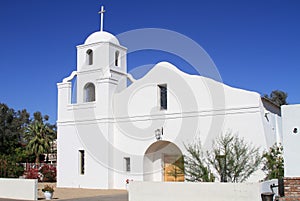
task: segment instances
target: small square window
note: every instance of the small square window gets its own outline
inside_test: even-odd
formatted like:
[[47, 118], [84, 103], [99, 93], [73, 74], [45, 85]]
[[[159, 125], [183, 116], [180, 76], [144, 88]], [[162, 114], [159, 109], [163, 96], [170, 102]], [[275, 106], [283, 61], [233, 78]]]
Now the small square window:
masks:
[[130, 166], [130, 158], [128, 157], [124, 157], [125, 166], [125, 170], [126, 172], [130, 172], [131, 167]]

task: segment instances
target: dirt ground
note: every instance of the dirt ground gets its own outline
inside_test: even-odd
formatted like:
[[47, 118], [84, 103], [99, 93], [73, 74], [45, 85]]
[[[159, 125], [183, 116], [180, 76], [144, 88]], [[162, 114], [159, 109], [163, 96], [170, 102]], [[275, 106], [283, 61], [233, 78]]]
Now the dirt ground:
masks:
[[127, 194], [127, 191], [125, 190], [107, 190], [95, 189], [69, 188], [56, 188], [56, 183], [38, 183], [38, 199], [41, 200], [45, 200], [44, 195], [42, 191], [42, 188], [47, 184], [54, 187], [54, 190], [53, 199], [60, 199], [58, 200], [68, 199], [81, 198], [88, 197], [92, 197], [104, 195], [116, 195]]

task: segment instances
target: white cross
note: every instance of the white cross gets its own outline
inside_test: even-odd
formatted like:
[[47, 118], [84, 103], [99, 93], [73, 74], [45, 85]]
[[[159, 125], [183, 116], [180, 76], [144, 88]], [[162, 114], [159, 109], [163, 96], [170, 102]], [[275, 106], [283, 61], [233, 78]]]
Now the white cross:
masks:
[[104, 11], [104, 6], [101, 6], [101, 10], [97, 13], [101, 15], [100, 29], [100, 31], [103, 31], [103, 20], [105, 9]]

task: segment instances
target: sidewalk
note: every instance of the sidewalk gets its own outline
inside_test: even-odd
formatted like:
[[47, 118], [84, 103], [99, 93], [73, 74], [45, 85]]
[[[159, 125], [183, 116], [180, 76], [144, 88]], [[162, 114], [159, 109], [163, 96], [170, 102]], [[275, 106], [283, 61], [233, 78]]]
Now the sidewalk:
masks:
[[125, 190], [113, 190], [93, 189], [73, 188], [56, 188], [56, 184], [54, 183], [39, 183], [38, 186], [38, 196], [39, 200], [45, 200], [44, 195], [42, 191], [43, 186], [47, 184], [53, 186], [55, 191], [54, 192], [53, 199], [58, 200], [75, 199], [93, 197], [101, 196], [105, 198], [105, 197], [110, 196], [123, 195], [124, 198], [125, 194], [127, 197], [127, 191]]
[[[57, 201], [61, 200], [68, 201], [128, 201], [128, 195], [126, 194], [122, 194], [120, 195], [103, 195], [92, 197], [88, 197], [84, 198], [84, 197], [79, 198], [67, 199], [60, 199], [54, 198], [53, 201]], [[18, 200], [10, 199], [0, 198], [0, 201], [27, 201], [25, 200]]]
[[[128, 201], [128, 194], [126, 190], [113, 190], [93, 189], [71, 188], [56, 188], [56, 183], [39, 183], [38, 186], [38, 200], [45, 200], [43, 193], [41, 189], [47, 184], [53, 186], [55, 191], [54, 190], [53, 200], [56, 201], [62, 200], [69, 201]], [[20, 201], [18, 200], [0, 198], [0, 201]]]
[[[55, 191], [54, 192], [53, 199], [56, 200], [100, 200], [95, 198], [97, 197], [101, 197], [101, 200], [110, 200], [111, 197], [118, 198], [127, 198], [127, 191], [125, 190], [113, 190], [93, 189], [72, 188], [56, 188], [56, 183], [39, 183], [38, 186], [38, 196], [39, 200], [45, 200], [44, 195], [41, 189], [45, 186], [43, 185], [49, 185], [53, 186]], [[122, 201], [127, 201], [123, 199]], [[83, 198], [85, 199], [80, 199]]]

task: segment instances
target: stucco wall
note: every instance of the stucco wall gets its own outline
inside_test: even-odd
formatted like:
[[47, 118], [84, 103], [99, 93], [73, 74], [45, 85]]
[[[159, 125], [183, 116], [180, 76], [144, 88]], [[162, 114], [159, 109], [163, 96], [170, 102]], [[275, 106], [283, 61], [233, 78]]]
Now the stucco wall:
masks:
[[219, 200], [228, 201], [236, 200], [245, 201], [261, 201], [261, 183], [181, 183], [165, 182], [167, 183], [159, 182], [131, 182], [128, 189], [129, 191], [129, 201], [170, 201], [180, 201], [184, 200], [193, 201], [203, 200], [208, 201], [221, 201]]
[[37, 180], [31, 179], [12, 179], [0, 178], [0, 198], [18, 199], [27, 200], [37, 200]]
[[[163, 62], [158, 64], [146, 75], [132, 84], [126, 89], [119, 93], [115, 94], [113, 112], [115, 120], [114, 139], [114, 146], [116, 150], [121, 151], [114, 155], [114, 167], [118, 170], [122, 170], [122, 162], [124, 157], [131, 156], [132, 168], [131, 173], [125, 174], [115, 174], [114, 184], [115, 188], [123, 188], [125, 179], [132, 179], [135, 181], [141, 181], [144, 172], [143, 165], [144, 155], [148, 147], [156, 142], [154, 131], [159, 128], [163, 128], [163, 134], [162, 139], [173, 143], [185, 154], [186, 149], [184, 145], [192, 142], [196, 139], [201, 139], [202, 146], [204, 150], [210, 150], [212, 141], [222, 133], [229, 132], [236, 133], [247, 142], [252, 143], [256, 146], [261, 148], [261, 151], [266, 150], [275, 143], [276, 136], [272, 129], [275, 121], [268, 120], [265, 116], [265, 111], [262, 105], [260, 97], [257, 93], [234, 88], [225, 85], [204, 77], [185, 74], [170, 64]], [[168, 110], [160, 110], [159, 101], [158, 84], [167, 84], [168, 92], [167, 96], [168, 106]], [[266, 176], [259, 170], [249, 178], [249, 182], [257, 182]], [[155, 173], [163, 175], [162, 170], [157, 169]], [[213, 94], [221, 90], [220, 94]], [[158, 166], [162, 167], [163, 163]], [[120, 163], [119, 167], [115, 166]]]
[[300, 138], [300, 104], [296, 105], [288, 105], [282, 106], [282, 119], [283, 137], [284, 157], [285, 177], [299, 177], [300, 175], [300, 170], [299, 166], [300, 156], [299, 151], [300, 153], [300, 148], [299, 144]]
[[[259, 94], [230, 87], [207, 78], [185, 74], [169, 63], [164, 62], [158, 64], [146, 75], [141, 79], [136, 81], [120, 93], [113, 93], [118, 90], [113, 79], [105, 79], [96, 81], [96, 102], [70, 104], [71, 85], [67, 83], [58, 84], [58, 170], [57, 183], [59, 187], [104, 188], [125, 188], [125, 180], [143, 181], [144, 173], [144, 156], [146, 151], [156, 140], [154, 134], [157, 129], [164, 130], [162, 139], [174, 143], [185, 154], [184, 144], [188, 144], [199, 138], [205, 150], [209, 150], [213, 140], [222, 133], [229, 131], [237, 133], [247, 141], [265, 150], [274, 144], [276, 137], [276, 133], [272, 132], [274, 121], [266, 118]], [[158, 84], [167, 84], [168, 90], [167, 98], [168, 104], [168, 110], [160, 110]], [[78, 150], [86, 150], [85, 175], [80, 175], [78, 170], [79, 164]], [[265, 176], [258, 171], [249, 179], [256, 182]], [[131, 168], [130, 172], [125, 171], [124, 159], [129, 157], [131, 162]], [[159, 160], [154, 163], [161, 168], [157, 170], [157, 175], [162, 174], [162, 164]], [[91, 79], [87, 75], [86, 80]]]
[[[109, 170], [106, 165], [108, 164], [108, 155], [102, 153], [107, 152], [108, 146], [102, 135], [96, 135], [95, 132], [102, 128], [96, 126], [96, 124], [90, 124], [86, 126], [82, 125], [73, 126], [75, 125], [63, 126], [59, 127], [58, 133], [63, 133], [66, 135], [58, 135], [58, 146], [57, 183], [57, 187], [85, 188], [94, 188], [105, 189], [109, 188], [108, 183], [108, 172]], [[85, 150], [85, 161], [84, 174], [80, 174], [79, 150]], [[94, 141], [89, 140], [91, 135], [95, 134]], [[96, 145], [92, 142], [97, 141]], [[63, 143], [63, 146], [59, 143]]]

